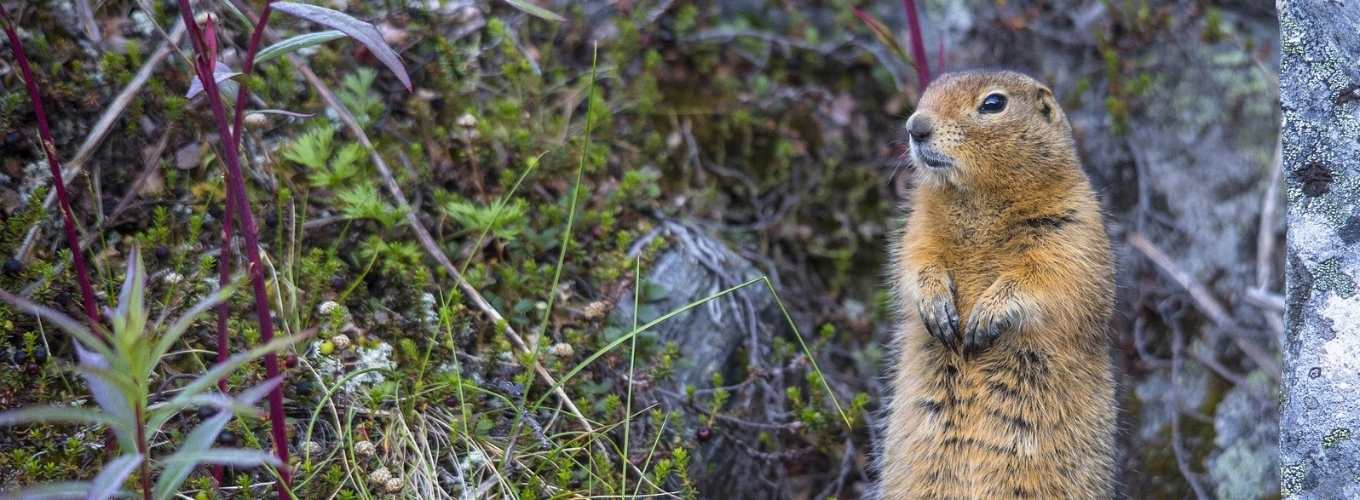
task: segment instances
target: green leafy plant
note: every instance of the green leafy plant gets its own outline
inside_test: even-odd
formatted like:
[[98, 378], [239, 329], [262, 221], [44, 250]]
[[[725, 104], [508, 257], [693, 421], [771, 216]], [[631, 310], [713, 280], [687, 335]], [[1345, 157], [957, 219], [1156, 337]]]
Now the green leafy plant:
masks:
[[385, 227], [390, 227], [400, 222], [405, 216], [405, 210], [383, 201], [376, 187], [372, 183], [364, 182], [341, 192], [337, 195], [340, 206], [345, 217], [351, 219], [369, 219], [377, 221]]
[[[94, 332], [72, 318], [1, 290], [0, 299], [23, 311], [28, 311], [59, 328], [73, 338], [78, 359], [76, 370], [84, 379], [99, 410], [74, 406], [34, 406], [0, 413], [0, 426], [61, 422], [106, 426], [116, 437], [120, 452], [91, 482], [56, 482], [16, 494], [19, 498], [83, 496], [100, 500], [123, 494], [122, 484], [138, 468], [142, 498], [160, 500], [172, 498], [197, 464], [220, 464], [245, 468], [266, 464], [280, 466], [278, 459], [263, 450], [211, 447], [232, 416], [257, 414], [253, 405], [281, 383], [281, 377], [275, 377], [232, 398], [214, 391], [215, 383], [243, 364], [282, 349], [304, 337], [283, 337], [225, 360], [176, 390], [170, 398], [153, 404], [151, 384], [156, 366], [196, 319], [230, 296], [232, 287], [217, 290], [168, 325], [150, 323], [145, 297], [146, 274], [136, 248], [128, 256], [126, 273], [117, 308], [107, 313], [111, 331]], [[186, 410], [205, 407], [219, 410], [183, 437], [177, 450], [167, 453], [153, 453], [150, 444], [167, 438], [158, 436], [169, 419]], [[158, 479], [152, 487], [152, 470], [159, 470]]]
[[301, 135], [290, 144], [282, 153], [285, 158], [296, 163], [318, 170], [325, 169], [332, 152], [334, 134], [335, 130], [332, 126], [317, 126]]
[[509, 201], [501, 200], [489, 205], [482, 205], [469, 201], [458, 199], [451, 199], [443, 204], [444, 212], [466, 230], [482, 233], [488, 233], [502, 240], [511, 241], [527, 227], [527, 203], [520, 199]]
[[347, 185], [362, 172], [366, 164], [367, 154], [361, 145], [356, 143], [347, 143], [336, 151], [334, 138], [335, 128], [329, 125], [321, 125], [313, 128], [297, 138], [282, 150], [282, 156], [290, 161], [307, 167], [308, 183], [315, 187], [330, 189], [339, 189]]
[[359, 68], [356, 72], [345, 76], [337, 96], [347, 109], [351, 111], [359, 125], [366, 127], [383, 109], [383, 103], [378, 97], [370, 92], [372, 86], [376, 78], [376, 72], [369, 68]]

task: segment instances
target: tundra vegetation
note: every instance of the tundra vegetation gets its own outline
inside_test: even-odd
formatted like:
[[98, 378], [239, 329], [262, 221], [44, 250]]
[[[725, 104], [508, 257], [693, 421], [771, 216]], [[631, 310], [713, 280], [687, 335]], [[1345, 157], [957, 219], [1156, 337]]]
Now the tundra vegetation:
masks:
[[[880, 2], [471, 1], [60, 0], [0, 2], [7, 35], [0, 45], [0, 426], [0, 491], [155, 498], [425, 498], [730, 497], [857, 498], [868, 491], [894, 313], [883, 266], [906, 190], [900, 126], [932, 71], [998, 63], [985, 50], [1054, 54], [1009, 58], [1020, 69], [1057, 84], [1121, 248], [1121, 313], [1115, 322], [1123, 411], [1121, 486], [1130, 497], [1278, 498], [1272, 430], [1280, 233], [1270, 157], [1274, 36], [1253, 7], [1207, 2]], [[1232, 175], [1206, 192], [1173, 192], [1174, 147], [1149, 157], [1130, 146], [1175, 138], [1194, 129], [1201, 148], [1242, 144]], [[1221, 108], [1177, 100], [1189, 117], [1153, 116], [1157, 94], [1191, 79], [1176, 73], [1180, 59], [1208, 62]], [[1225, 133], [1206, 123], [1224, 112], [1245, 124]], [[1200, 218], [1192, 210], [1219, 202], [1226, 208]], [[1153, 56], [1174, 41], [1183, 52]]]

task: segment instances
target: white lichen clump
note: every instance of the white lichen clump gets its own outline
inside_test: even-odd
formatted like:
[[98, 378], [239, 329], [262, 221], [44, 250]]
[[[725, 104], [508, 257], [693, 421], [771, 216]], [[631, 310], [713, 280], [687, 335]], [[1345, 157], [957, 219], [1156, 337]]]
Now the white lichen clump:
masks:
[[552, 345], [549, 352], [554, 356], [564, 358], [571, 357], [574, 353], [574, 348], [568, 343], [563, 342]]
[[331, 337], [330, 341], [334, 344], [336, 348], [340, 350], [344, 350], [348, 348], [351, 344], [351, 339], [347, 335], [343, 334], [338, 334]]
[[337, 302], [329, 300], [322, 302], [318, 307], [318, 312], [323, 315], [329, 315], [336, 309], [341, 306]]
[[390, 480], [394, 478], [391, 473], [386, 467], [381, 467], [369, 473], [369, 479], [373, 484], [384, 485]]
[[608, 310], [609, 303], [604, 301], [594, 301], [586, 306], [583, 311], [583, 316], [587, 319], [597, 319], [604, 316]]
[[354, 446], [354, 451], [357, 456], [366, 457], [374, 455], [376, 448], [372, 442], [367, 440], [363, 440], [355, 443]]

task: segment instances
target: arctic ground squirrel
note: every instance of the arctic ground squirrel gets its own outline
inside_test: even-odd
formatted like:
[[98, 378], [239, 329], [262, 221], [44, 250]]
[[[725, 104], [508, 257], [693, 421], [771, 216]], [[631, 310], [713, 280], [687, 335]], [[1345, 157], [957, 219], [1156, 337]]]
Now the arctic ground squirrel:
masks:
[[894, 243], [891, 265], [900, 319], [891, 384], [892, 394], [879, 461], [879, 492], [884, 499], [1103, 499], [1112, 497], [1116, 418], [1113, 374], [1106, 328], [1114, 303], [1113, 263], [1099, 203], [1078, 160], [1070, 125], [1048, 87], [1015, 71], [946, 73], [930, 84], [907, 123], [914, 184], [903, 231]]

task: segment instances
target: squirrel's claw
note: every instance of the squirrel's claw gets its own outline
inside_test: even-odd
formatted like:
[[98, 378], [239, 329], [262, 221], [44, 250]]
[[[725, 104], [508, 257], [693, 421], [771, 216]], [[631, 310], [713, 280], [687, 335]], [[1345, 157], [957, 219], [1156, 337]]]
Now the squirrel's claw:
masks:
[[959, 323], [957, 310], [950, 297], [938, 297], [918, 302], [918, 313], [928, 333], [942, 343], [951, 350], [956, 350], [958, 346], [958, 339]]
[[1003, 332], [1010, 329], [1013, 323], [1009, 315], [1003, 314], [998, 315], [984, 310], [978, 309], [972, 314], [964, 330], [963, 341], [964, 353], [970, 355], [979, 353], [993, 345]]

